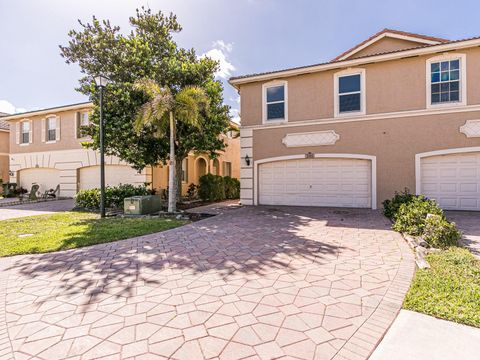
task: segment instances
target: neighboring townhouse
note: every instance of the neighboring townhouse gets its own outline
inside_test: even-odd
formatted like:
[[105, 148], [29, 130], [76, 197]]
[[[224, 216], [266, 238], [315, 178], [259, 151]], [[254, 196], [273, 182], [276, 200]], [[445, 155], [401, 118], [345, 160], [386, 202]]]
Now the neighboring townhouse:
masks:
[[377, 208], [381, 206], [381, 202], [407, 187], [412, 191], [436, 199], [444, 209], [480, 210], [480, 65], [480, 38], [453, 41], [415, 34], [385, 29], [327, 63], [231, 78], [230, 83], [239, 91], [241, 99], [241, 200], [243, 204], [329, 206]]
[[8, 115], [4, 113], [0, 113], [0, 179], [4, 182], [9, 182], [9, 126], [7, 122], [2, 120], [1, 117]]
[[[89, 125], [89, 114], [92, 108], [92, 103], [88, 102], [12, 115], [2, 118], [10, 123], [10, 181], [15, 182], [26, 189], [30, 189], [33, 184], [38, 184], [40, 193], [60, 185], [60, 197], [73, 197], [79, 190], [99, 187], [100, 171], [99, 152], [83, 147], [82, 143], [90, 141], [81, 130], [81, 126]], [[184, 162], [186, 167], [184, 193], [187, 189], [190, 182], [198, 184], [198, 177], [214, 169], [220, 169], [219, 174], [230, 174], [235, 177], [239, 177], [240, 148], [240, 140], [227, 138], [226, 142], [230, 145], [216, 160], [211, 160], [205, 156], [191, 156]], [[116, 156], [106, 156], [106, 185], [130, 184], [139, 185], [147, 183], [159, 190], [167, 188], [168, 178], [163, 174], [168, 166], [155, 168], [147, 167], [140, 173]]]

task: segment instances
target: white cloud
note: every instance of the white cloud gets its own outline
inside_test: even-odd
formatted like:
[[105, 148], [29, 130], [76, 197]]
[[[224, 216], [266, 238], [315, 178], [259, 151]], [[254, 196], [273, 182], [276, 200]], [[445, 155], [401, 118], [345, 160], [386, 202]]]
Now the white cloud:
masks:
[[236, 123], [239, 124], [240, 124], [240, 114], [239, 109], [231, 108], [230, 111], [231, 120]]
[[213, 43], [213, 48], [200, 57], [208, 57], [219, 62], [219, 69], [215, 75], [223, 79], [226, 79], [231, 76], [232, 72], [236, 69], [234, 65], [228, 60], [229, 55], [228, 54], [232, 52], [233, 48], [233, 43], [226, 43], [222, 40], [218, 40]]
[[13, 104], [6, 100], [0, 100], [0, 112], [4, 113], [11, 114], [26, 112], [26, 109], [24, 108], [18, 108], [13, 105]]

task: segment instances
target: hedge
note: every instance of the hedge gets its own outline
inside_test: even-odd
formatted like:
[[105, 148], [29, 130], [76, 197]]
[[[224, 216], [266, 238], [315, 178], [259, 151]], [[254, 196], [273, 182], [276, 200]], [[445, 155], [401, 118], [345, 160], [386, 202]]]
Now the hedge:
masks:
[[240, 192], [240, 184], [239, 180], [234, 178], [228, 177], [223, 177], [218, 175], [209, 174], [202, 176], [199, 180], [199, 185], [198, 194], [203, 201], [219, 201], [227, 199], [235, 199], [239, 198]]
[[[105, 193], [105, 206], [108, 208], [123, 208], [124, 200], [126, 198], [134, 196], [140, 196], [149, 195], [150, 191], [144, 185], [136, 186], [129, 184], [121, 184], [118, 186], [107, 186]], [[95, 189], [82, 190], [78, 192], [75, 198], [75, 203], [77, 208], [96, 210], [100, 208], [100, 188], [93, 188]]]

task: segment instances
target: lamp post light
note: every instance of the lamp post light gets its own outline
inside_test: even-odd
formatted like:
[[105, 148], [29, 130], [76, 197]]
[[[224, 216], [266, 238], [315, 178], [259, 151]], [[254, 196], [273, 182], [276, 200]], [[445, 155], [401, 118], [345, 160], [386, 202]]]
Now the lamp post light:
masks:
[[100, 208], [101, 218], [105, 218], [105, 161], [104, 138], [104, 129], [103, 106], [103, 95], [104, 89], [108, 82], [107, 78], [101, 75], [95, 77], [95, 81], [96, 85], [99, 90], [99, 96], [100, 116], [99, 123], [100, 135], [99, 133], [100, 141]]

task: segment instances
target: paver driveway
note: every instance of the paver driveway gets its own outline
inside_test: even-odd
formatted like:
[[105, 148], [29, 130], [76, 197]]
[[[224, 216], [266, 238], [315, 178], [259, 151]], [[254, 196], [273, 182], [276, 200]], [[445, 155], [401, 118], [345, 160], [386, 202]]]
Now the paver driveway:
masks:
[[49, 214], [57, 212], [70, 211], [74, 207], [74, 203], [73, 199], [66, 199], [64, 200], [59, 200], [43, 202], [24, 204], [6, 207], [0, 207], [0, 221], [9, 219], [18, 218], [37, 215], [42, 215]]
[[407, 246], [398, 234], [389, 230], [389, 225], [380, 213], [368, 210], [347, 210], [299, 208], [248, 207], [165, 232], [113, 243], [49, 254], [0, 259], [0, 346], [0, 358], [34, 358], [47, 359], [154, 359], [158, 358], [199, 359], [205, 358], [238, 359], [242, 358], [365, 359], [391, 323], [400, 307], [414, 270], [413, 258]]

